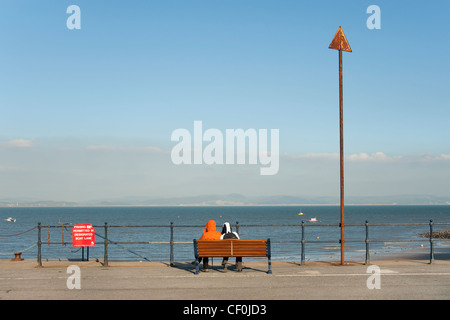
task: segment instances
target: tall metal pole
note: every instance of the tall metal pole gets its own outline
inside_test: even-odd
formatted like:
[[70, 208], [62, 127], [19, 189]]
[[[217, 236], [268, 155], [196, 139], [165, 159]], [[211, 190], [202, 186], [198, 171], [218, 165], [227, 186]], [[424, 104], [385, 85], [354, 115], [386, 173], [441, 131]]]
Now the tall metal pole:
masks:
[[342, 58], [342, 50], [339, 50], [339, 85], [340, 107], [340, 121], [339, 119], [340, 125], [340, 214], [340, 218], [341, 238], [340, 243], [341, 241], [341, 265], [344, 265], [345, 257], [344, 259], [345, 251], [345, 239], [344, 235], [345, 231], [344, 212], [344, 162], [343, 139], [343, 81]]
[[352, 52], [351, 48], [340, 25], [329, 47], [331, 49], [335, 49], [339, 51], [339, 109], [340, 137], [340, 221], [341, 237], [340, 241], [341, 245], [341, 265], [344, 265], [345, 261], [345, 241], [344, 234], [345, 230], [344, 213], [344, 161], [343, 138], [343, 84], [342, 51]]

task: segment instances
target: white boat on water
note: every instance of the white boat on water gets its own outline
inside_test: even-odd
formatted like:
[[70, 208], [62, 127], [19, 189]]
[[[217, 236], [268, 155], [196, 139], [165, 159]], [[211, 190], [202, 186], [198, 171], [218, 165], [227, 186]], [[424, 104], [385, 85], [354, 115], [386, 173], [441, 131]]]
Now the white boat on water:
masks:
[[16, 219], [15, 219], [11, 217], [8, 218], [4, 220], [10, 222], [16, 222]]
[[318, 221], [317, 218], [311, 218], [311, 219], [307, 221], [311, 222], [317, 222]]

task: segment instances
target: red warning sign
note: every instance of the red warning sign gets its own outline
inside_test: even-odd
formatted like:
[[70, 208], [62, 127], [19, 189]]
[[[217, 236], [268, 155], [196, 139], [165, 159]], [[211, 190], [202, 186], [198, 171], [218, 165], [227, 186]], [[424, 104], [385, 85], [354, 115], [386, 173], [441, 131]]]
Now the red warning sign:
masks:
[[91, 224], [77, 224], [73, 226], [72, 231], [72, 243], [73, 247], [88, 247], [95, 246], [95, 230], [92, 226]]

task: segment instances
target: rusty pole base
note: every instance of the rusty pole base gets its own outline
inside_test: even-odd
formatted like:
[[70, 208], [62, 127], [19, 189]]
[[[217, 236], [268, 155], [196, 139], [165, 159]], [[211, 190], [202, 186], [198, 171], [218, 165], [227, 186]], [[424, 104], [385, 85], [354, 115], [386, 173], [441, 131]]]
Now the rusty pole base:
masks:
[[23, 252], [16, 252], [13, 254], [16, 256], [12, 259], [10, 260], [13, 261], [21, 261], [25, 259], [21, 257], [21, 253]]

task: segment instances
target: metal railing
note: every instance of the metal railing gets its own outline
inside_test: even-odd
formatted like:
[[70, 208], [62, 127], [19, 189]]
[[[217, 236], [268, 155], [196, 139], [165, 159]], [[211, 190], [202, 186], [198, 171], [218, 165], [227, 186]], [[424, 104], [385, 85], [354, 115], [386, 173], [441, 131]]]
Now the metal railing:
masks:
[[[143, 259], [148, 260], [147, 258], [123, 246], [135, 244], [143, 245], [168, 244], [170, 248], [169, 260], [172, 267], [175, 261], [174, 254], [174, 246], [178, 244], [192, 244], [192, 240], [188, 241], [174, 241], [174, 228], [204, 228], [204, 225], [175, 225], [172, 221], [169, 225], [109, 225], [106, 223], [102, 226], [93, 226], [96, 231], [96, 235], [104, 240], [95, 244], [99, 245], [103, 245], [103, 265], [108, 266], [109, 259], [108, 252], [109, 245], [115, 245]], [[430, 235], [427, 239], [430, 245], [429, 259], [430, 263], [434, 263], [435, 241], [433, 237], [433, 227], [437, 225], [442, 226], [450, 226], [450, 223], [435, 223], [431, 220], [427, 223], [397, 223], [369, 224], [367, 220], [364, 224], [346, 224], [345, 227], [364, 227], [365, 231], [365, 239], [357, 240], [345, 240], [345, 243], [358, 243], [365, 244], [365, 263], [370, 265], [370, 244], [379, 243], [412, 242], [423, 242], [423, 239], [403, 239], [399, 240], [389, 239], [383, 239], [371, 240], [369, 236], [369, 232], [373, 227], [402, 226], [424, 226], [423, 234], [425, 231], [425, 226]], [[303, 220], [301, 224], [280, 224], [262, 225], [258, 224], [246, 225], [242, 225], [237, 222], [233, 225], [236, 231], [240, 234], [240, 228], [267, 227], [281, 228], [288, 227], [300, 228], [300, 240], [286, 241], [272, 241], [273, 243], [288, 244], [298, 244], [300, 247], [300, 253], [301, 265], [305, 264], [306, 245], [311, 244], [340, 243], [340, 239], [332, 240], [306, 240], [306, 228], [326, 227], [339, 228], [339, 224], [306, 224]], [[169, 241], [113, 241], [108, 238], [108, 230], [114, 228], [169, 228]], [[42, 256], [41, 247], [43, 244], [48, 245], [58, 244], [71, 245], [73, 242], [66, 242], [64, 238], [64, 231], [70, 232], [67, 227], [62, 225], [56, 226], [43, 226], [39, 222], [37, 228], [38, 232], [37, 249], [37, 261], [39, 266], [42, 266]], [[61, 242], [50, 241], [50, 228], [60, 228], [62, 233]], [[48, 241], [41, 241], [42, 230], [48, 228]], [[439, 241], [450, 240], [450, 239], [439, 239]], [[103, 229], [103, 234], [98, 233]]]

